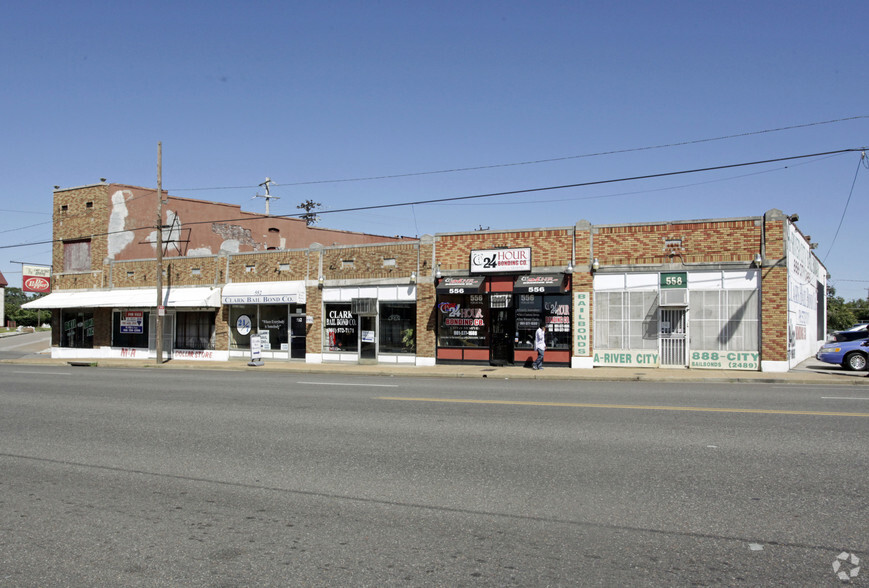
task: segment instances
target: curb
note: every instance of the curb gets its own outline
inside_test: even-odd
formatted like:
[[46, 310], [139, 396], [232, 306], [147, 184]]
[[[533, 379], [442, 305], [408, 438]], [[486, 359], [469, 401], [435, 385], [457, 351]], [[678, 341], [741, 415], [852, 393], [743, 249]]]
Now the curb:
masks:
[[0, 360], [0, 365], [23, 365], [65, 367], [93, 367], [107, 369], [154, 369], [236, 371], [293, 374], [330, 374], [348, 376], [431, 378], [447, 379], [451, 378], [474, 379], [561, 381], [588, 382], [641, 382], [747, 384], [767, 384], [864, 386], [869, 385], [868, 379], [845, 372], [826, 373], [798, 370], [776, 374], [756, 372], [728, 373], [709, 370], [701, 371], [651, 369], [642, 371], [631, 368], [595, 368], [588, 370], [576, 370], [569, 368], [550, 368], [543, 374], [517, 366], [503, 367], [477, 366], [456, 371], [454, 366], [437, 366], [431, 367], [340, 364], [315, 364], [268, 362], [261, 366], [250, 366], [243, 362], [196, 362], [171, 360], [161, 365], [152, 360], [72, 360], [29, 358]]

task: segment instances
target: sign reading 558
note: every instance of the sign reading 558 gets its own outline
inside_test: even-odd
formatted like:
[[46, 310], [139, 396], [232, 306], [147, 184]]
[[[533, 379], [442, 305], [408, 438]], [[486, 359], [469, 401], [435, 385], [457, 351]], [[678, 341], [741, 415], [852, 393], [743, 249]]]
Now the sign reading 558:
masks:
[[687, 272], [675, 272], [673, 273], [664, 273], [660, 274], [660, 288], [687, 288]]

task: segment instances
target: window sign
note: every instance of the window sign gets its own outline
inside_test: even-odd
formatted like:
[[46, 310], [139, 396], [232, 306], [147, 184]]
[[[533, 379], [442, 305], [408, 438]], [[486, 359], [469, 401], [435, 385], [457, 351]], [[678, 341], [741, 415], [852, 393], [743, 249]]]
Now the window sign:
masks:
[[251, 332], [252, 326], [251, 318], [247, 315], [242, 314], [238, 318], [236, 322], [236, 329], [239, 335], [246, 336]]
[[144, 330], [144, 311], [124, 311], [121, 313], [120, 324], [120, 333], [133, 334], [143, 334]]
[[437, 310], [438, 320], [438, 345], [442, 347], [488, 347], [488, 333], [489, 309], [484, 296], [479, 294], [466, 296], [462, 295], [442, 296], [438, 298]]
[[356, 352], [358, 348], [358, 323], [357, 316], [351, 313], [351, 303], [335, 303], [325, 305], [324, 328], [325, 333], [324, 342], [325, 351], [333, 351]]

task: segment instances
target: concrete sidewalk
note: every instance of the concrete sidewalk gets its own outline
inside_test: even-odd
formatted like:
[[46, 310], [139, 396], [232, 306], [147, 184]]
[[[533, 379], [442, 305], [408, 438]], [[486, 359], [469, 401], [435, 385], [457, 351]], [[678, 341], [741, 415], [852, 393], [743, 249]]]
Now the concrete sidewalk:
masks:
[[575, 369], [549, 366], [539, 371], [519, 366], [457, 365], [440, 365], [425, 367], [381, 364], [369, 365], [332, 363], [316, 364], [265, 359], [263, 366], [250, 367], [244, 359], [225, 362], [171, 360], [159, 365], [153, 360], [118, 359], [70, 360], [33, 357], [0, 361], [4, 365], [31, 365], [75, 367], [173, 369], [223, 370], [261, 372], [278, 372], [290, 374], [332, 374], [350, 376], [357, 375], [391, 377], [475, 378], [546, 380], [607, 381], [757, 383], [869, 386], [869, 380], [863, 372], [850, 372], [809, 359], [790, 371], [781, 373], [747, 371], [652, 368], [622, 368], [598, 367], [591, 369]]

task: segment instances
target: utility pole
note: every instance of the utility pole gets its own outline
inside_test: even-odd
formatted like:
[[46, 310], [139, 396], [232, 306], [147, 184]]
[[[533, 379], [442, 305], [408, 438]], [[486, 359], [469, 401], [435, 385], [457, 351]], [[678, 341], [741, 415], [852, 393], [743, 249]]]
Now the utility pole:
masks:
[[163, 222], [162, 215], [163, 202], [162, 193], [162, 143], [158, 141], [157, 184], [157, 207], [156, 260], [157, 305], [156, 309], [157, 313], [156, 320], [156, 352], [157, 356], [156, 360], [158, 365], [163, 364], [163, 259], [162, 250], [163, 246], [162, 239]]
[[267, 176], [264, 182], [258, 185], [264, 187], [266, 193], [264, 196], [258, 194], [254, 196], [254, 198], [259, 197], [265, 198], [266, 204], [265, 213], [267, 216], [270, 215], [270, 199], [280, 199], [280, 197], [270, 195], [269, 186], [275, 183]]

